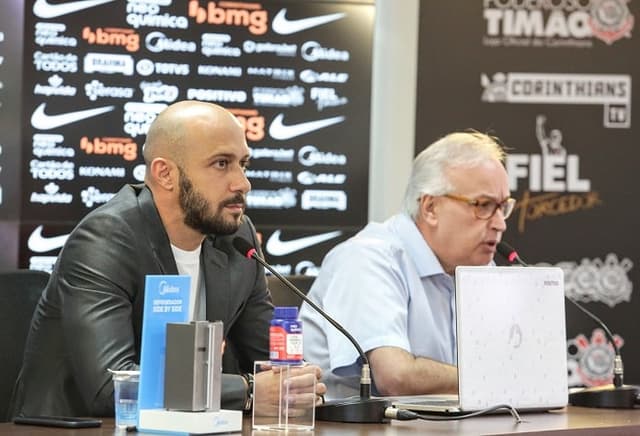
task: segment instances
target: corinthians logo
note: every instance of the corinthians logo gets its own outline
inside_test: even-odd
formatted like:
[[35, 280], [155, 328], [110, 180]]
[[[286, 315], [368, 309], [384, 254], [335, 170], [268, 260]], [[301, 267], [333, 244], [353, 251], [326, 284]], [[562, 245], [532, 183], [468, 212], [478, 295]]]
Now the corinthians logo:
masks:
[[[609, 344], [603, 331], [600, 328], [593, 330], [591, 338], [587, 338], [584, 334], [579, 334], [573, 339], [567, 340], [567, 354], [568, 384], [570, 387], [575, 386], [599, 386], [611, 384], [615, 354], [612, 346]], [[619, 335], [613, 334], [614, 341], [619, 350], [624, 345], [624, 341]]]
[[[604, 261], [598, 258], [593, 259], [583, 258], [580, 262], [568, 261], [559, 262], [555, 265], [563, 270], [565, 279], [565, 294], [574, 300], [584, 303], [599, 302], [613, 308], [619, 303], [631, 301], [632, 283], [629, 278], [629, 273], [633, 267], [633, 262], [627, 258], [619, 259], [615, 253], [608, 253]], [[598, 328], [593, 330], [590, 339], [584, 333], [567, 340], [568, 376], [569, 386], [598, 386], [611, 383], [615, 354], [613, 348], [607, 340], [604, 331]], [[624, 344], [624, 339], [614, 333], [613, 340], [619, 350]], [[539, 264], [536, 266], [546, 266], [546, 264]]]
[[489, 103], [526, 104], [564, 104], [587, 105], [600, 105], [604, 107], [603, 125], [608, 128], [629, 128], [631, 124], [631, 76], [615, 74], [579, 74], [512, 72], [506, 73], [498, 72], [491, 75], [482, 73], [480, 79], [483, 90], [480, 100]]
[[517, 191], [520, 179], [527, 179], [529, 184], [528, 189], [524, 191], [516, 206], [516, 210], [518, 218], [518, 232], [523, 233], [528, 222], [537, 220], [549, 216], [558, 216], [590, 209], [601, 204], [599, 194], [591, 189], [591, 182], [587, 179], [580, 178], [579, 171], [580, 167], [578, 155], [569, 154], [563, 143], [562, 132], [558, 129], [546, 130], [546, 115], [538, 115], [536, 119], [536, 137], [543, 154], [511, 154], [507, 156], [506, 165], [511, 191]]
[[627, 4], [629, 0], [594, 0], [592, 4], [591, 14], [589, 24], [595, 37], [610, 45], [614, 42], [624, 37], [630, 38], [634, 23], [634, 18], [630, 13]]
[[486, 23], [486, 33], [483, 39], [483, 45], [491, 47], [507, 46], [528, 47], [564, 47], [591, 48], [593, 44], [592, 39], [597, 38], [609, 45], [622, 38], [630, 38], [634, 23], [634, 18], [629, 11], [628, 4], [629, 0], [538, 0], [531, 1], [510, 0], [484, 0], [483, 16]]
[[[628, 273], [633, 267], [633, 262], [627, 258], [619, 260], [617, 255], [613, 253], [608, 253], [604, 261], [599, 258], [592, 259], [584, 258], [579, 263], [571, 261], [558, 262], [555, 266], [563, 270], [565, 278], [565, 294], [572, 299], [584, 303], [601, 302], [613, 309], [617, 304], [624, 302], [630, 302], [633, 285], [629, 278]], [[547, 266], [545, 263], [537, 266]]]

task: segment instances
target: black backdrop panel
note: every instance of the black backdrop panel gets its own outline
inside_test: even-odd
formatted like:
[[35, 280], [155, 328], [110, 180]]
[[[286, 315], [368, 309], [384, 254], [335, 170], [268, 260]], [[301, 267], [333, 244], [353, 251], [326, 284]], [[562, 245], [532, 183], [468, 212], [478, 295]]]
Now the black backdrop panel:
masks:
[[284, 275], [309, 275], [316, 276], [318, 272], [325, 254], [334, 246], [357, 233], [358, 228], [333, 227], [299, 227], [295, 228], [269, 227], [259, 227], [258, 230], [261, 236], [263, 253], [266, 260], [279, 272]]
[[[231, 110], [245, 126], [247, 141], [252, 150], [252, 162], [248, 172], [253, 188], [247, 198], [248, 212], [257, 226], [355, 227], [364, 225], [367, 219], [371, 66], [374, 8], [372, 1], [351, 2], [271, 0], [262, 2], [110, 0], [70, 9], [63, 2], [29, 2], [25, 10], [23, 75], [21, 217], [25, 229], [37, 229], [39, 225], [70, 227], [89, 211], [109, 200], [123, 184], [143, 180], [142, 147], [149, 124], [162, 109], [177, 100], [196, 99], [220, 104]], [[28, 236], [24, 230], [20, 246], [20, 266], [30, 266]]]
[[[512, 194], [519, 202], [504, 236], [529, 263], [558, 265], [565, 270], [566, 293], [584, 303], [607, 323], [621, 344], [628, 382], [640, 382], [640, 335], [632, 323], [639, 308], [631, 291], [640, 278], [637, 267], [640, 243], [634, 229], [640, 219], [640, 209], [633, 204], [640, 194], [635, 163], [640, 156], [634, 136], [640, 121], [632, 109], [640, 103], [632, 82], [638, 82], [640, 43], [633, 23], [640, 15], [640, 1], [587, 1], [525, 2], [489, 0], [481, 1], [454, 0], [446, 2], [421, 2], [416, 137], [416, 153], [450, 131], [471, 128], [497, 135], [509, 149], [507, 164]], [[572, 307], [567, 306], [568, 353], [571, 385], [597, 385], [610, 382], [612, 354], [594, 323]]]

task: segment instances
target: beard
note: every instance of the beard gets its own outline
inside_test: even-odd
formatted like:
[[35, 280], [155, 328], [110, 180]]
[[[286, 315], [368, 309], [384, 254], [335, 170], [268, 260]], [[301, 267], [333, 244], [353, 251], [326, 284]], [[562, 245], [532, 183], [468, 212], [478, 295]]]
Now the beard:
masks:
[[193, 184], [184, 172], [179, 167], [179, 203], [185, 215], [184, 220], [185, 224], [195, 230], [205, 235], [215, 234], [218, 235], [228, 235], [236, 232], [240, 225], [241, 212], [235, 220], [225, 220], [223, 215], [224, 207], [229, 204], [245, 204], [244, 196], [239, 193], [232, 197], [223, 201], [218, 205], [216, 213], [211, 215], [211, 207], [209, 202], [204, 196], [194, 189]]

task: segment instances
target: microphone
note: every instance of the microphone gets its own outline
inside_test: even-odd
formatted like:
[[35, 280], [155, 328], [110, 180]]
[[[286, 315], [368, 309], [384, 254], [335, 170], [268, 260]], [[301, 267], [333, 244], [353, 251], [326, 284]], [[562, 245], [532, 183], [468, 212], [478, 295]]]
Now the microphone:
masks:
[[[575, 392], [569, 394], [569, 403], [575, 406], [603, 408], [633, 408], [637, 405], [640, 405], [640, 388], [633, 386], [623, 384], [623, 364], [620, 352], [614, 340], [612, 333], [603, 321], [598, 317], [569, 296], [565, 295], [565, 299], [571, 303], [594, 321], [597, 325], [601, 327], [614, 350], [613, 387], [602, 387], [588, 388]], [[530, 266], [522, 260], [515, 249], [506, 242], [502, 241], [497, 244], [497, 252], [502, 256], [511, 264], [518, 264], [525, 267]]]
[[257, 250], [246, 240], [240, 237], [234, 237], [232, 244], [243, 256], [255, 260], [268, 270], [300, 298], [308, 304], [349, 340], [355, 347], [363, 363], [361, 372], [359, 397], [329, 401], [316, 407], [315, 412], [316, 420], [327, 421], [357, 423], [388, 423], [389, 419], [385, 414], [385, 409], [391, 406], [391, 401], [380, 398], [371, 398], [371, 379], [369, 362], [367, 357], [358, 343], [348, 331], [289, 281], [258, 255]]

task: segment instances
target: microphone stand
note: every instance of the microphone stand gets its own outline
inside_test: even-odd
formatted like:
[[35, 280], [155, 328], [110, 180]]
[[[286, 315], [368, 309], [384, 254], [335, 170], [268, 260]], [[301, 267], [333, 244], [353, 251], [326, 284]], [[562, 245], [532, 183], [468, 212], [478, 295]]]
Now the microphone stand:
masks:
[[[618, 409], [625, 408], [630, 409], [640, 404], [640, 390], [639, 386], [623, 385], [623, 375], [624, 369], [620, 351], [616, 344], [611, 332], [604, 322], [598, 317], [569, 296], [565, 295], [565, 299], [571, 303], [594, 321], [601, 327], [614, 350], [613, 386], [605, 386], [586, 388], [569, 394], [569, 403], [575, 406], [597, 408], [611, 408]], [[520, 258], [515, 249], [505, 242], [500, 242], [496, 250], [512, 265], [516, 263], [524, 267], [530, 266]]]
[[366, 355], [353, 336], [315, 303], [257, 254], [257, 250], [249, 245], [247, 250], [234, 240], [234, 246], [247, 257], [255, 260], [268, 270], [304, 301], [320, 314], [339, 331], [344, 334], [357, 350], [362, 361], [362, 366], [360, 382], [360, 396], [337, 400], [328, 401], [315, 408], [315, 420], [354, 423], [388, 423], [389, 419], [385, 414], [385, 409], [391, 406], [391, 401], [380, 398], [371, 398], [371, 381], [369, 361]]

